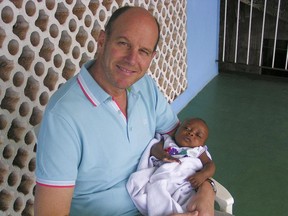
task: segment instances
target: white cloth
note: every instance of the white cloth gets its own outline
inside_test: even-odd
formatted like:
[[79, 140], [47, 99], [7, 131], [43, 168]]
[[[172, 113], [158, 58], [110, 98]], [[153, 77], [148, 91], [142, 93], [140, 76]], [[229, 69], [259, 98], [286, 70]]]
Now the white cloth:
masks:
[[203, 167], [200, 159], [193, 157], [189, 157], [181, 158], [181, 165], [175, 162], [171, 163], [166, 163], [158, 168], [153, 167], [152, 161], [149, 159], [150, 155], [150, 150], [153, 144], [157, 143], [162, 138], [158, 133], [155, 138], [151, 140], [151, 141], [144, 152], [140, 160], [137, 171], [131, 175], [127, 183], [127, 189], [135, 205], [143, 215], [156, 216], [161, 216], [168, 215], [172, 213], [181, 213], [185, 212], [188, 199], [195, 193], [192, 189], [191, 184], [186, 180], [188, 176], [190, 176]]

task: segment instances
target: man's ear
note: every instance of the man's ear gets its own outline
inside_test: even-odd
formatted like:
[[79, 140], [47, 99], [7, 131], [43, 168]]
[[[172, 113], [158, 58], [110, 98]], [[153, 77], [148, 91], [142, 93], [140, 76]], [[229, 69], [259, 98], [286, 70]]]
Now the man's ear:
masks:
[[105, 43], [106, 35], [105, 31], [101, 30], [99, 34], [97, 43], [98, 49], [100, 48], [104, 48], [103, 47]]

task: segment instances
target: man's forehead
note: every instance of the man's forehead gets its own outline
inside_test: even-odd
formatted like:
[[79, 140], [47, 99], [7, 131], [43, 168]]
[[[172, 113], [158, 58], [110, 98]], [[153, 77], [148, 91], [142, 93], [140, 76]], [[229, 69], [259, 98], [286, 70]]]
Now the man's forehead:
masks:
[[122, 28], [122, 26], [117, 26], [114, 28], [113, 28], [109, 37], [118, 40], [124, 40], [130, 43], [136, 43], [140, 46], [138, 47], [144, 48], [151, 51], [152, 52], [157, 39], [157, 38], [152, 37], [151, 30], [150, 32], [146, 31], [147, 33], [140, 29], [135, 29], [135, 27], [127, 25], [124, 24]]

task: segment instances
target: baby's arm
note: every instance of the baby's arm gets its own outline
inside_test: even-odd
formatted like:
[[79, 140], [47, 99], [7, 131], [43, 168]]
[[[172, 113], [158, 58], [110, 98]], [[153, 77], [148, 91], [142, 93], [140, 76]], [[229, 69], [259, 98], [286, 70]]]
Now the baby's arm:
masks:
[[203, 168], [199, 171], [194, 174], [187, 179], [196, 190], [206, 179], [210, 178], [214, 175], [216, 168], [214, 163], [207, 155], [206, 151], [199, 156], [199, 158], [203, 164]]
[[163, 149], [163, 138], [161, 141], [157, 143], [152, 146], [150, 152], [150, 156], [154, 156], [155, 157], [159, 160], [163, 161], [164, 162], [176, 162], [180, 163], [182, 162], [178, 159], [173, 157], [167, 152]]

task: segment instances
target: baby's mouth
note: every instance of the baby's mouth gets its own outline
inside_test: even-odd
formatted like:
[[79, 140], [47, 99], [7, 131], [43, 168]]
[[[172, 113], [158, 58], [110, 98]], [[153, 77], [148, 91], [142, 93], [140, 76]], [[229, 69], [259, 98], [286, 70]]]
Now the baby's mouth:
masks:
[[184, 140], [187, 142], [191, 142], [191, 141], [190, 137], [186, 136], [185, 135]]

